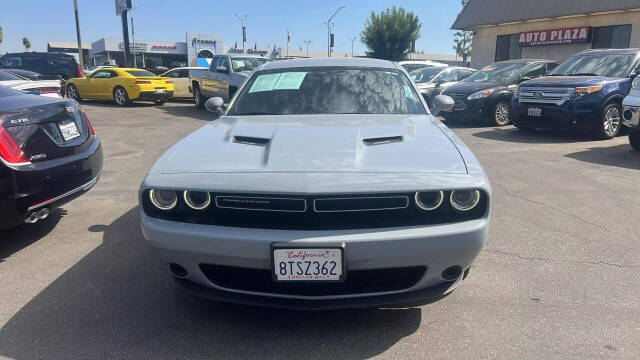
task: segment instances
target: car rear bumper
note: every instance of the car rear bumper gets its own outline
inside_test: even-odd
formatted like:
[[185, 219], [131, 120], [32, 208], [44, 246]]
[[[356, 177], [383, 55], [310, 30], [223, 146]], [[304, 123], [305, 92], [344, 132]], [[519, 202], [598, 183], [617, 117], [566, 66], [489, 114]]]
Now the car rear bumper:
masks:
[[82, 153], [64, 158], [51, 160], [19, 166], [8, 166], [0, 163], [0, 179], [10, 179], [0, 190], [0, 229], [19, 225], [33, 212], [45, 207], [53, 207], [61, 205], [79, 196], [93, 187], [97, 182], [101, 174], [103, 165], [103, 157], [101, 144], [98, 138], [94, 138], [92, 144]]
[[157, 93], [154, 91], [142, 91], [141, 93], [140, 91], [138, 98], [137, 98], [133, 100], [143, 101], [147, 101], [166, 100], [173, 96], [173, 91], [167, 91], [163, 93]]
[[[167, 262], [179, 265], [188, 272], [178, 283], [191, 292], [219, 300], [257, 305], [307, 309], [319, 309], [392, 305], [435, 301], [456, 288], [462, 279], [463, 273], [453, 279], [445, 279], [442, 274], [445, 269], [456, 266], [463, 272], [469, 269], [485, 242], [489, 220], [485, 218], [453, 224], [398, 228], [330, 231], [308, 231], [253, 229], [181, 223], [152, 218], [141, 212], [141, 220], [144, 237], [156, 248]], [[345, 287], [356, 273], [382, 273], [396, 269], [423, 268], [414, 280], [396, 279], [407, 285], [401, 288], [373, 290], [351, 290], [333, 293], [301, 292], [278, 283], [269, 284], [272, 265], [272, 247], [273, 243], [292, 248], [308, 246], [321, 247], [343, 246], [345, 254]], [[260, 290], [246, 286], [241, 277], [221, 280], [206, 267], [217, 267], [236, 270], [242, 274], [262, 273]], [[371, 283], [382, 280], [371, 277]]]

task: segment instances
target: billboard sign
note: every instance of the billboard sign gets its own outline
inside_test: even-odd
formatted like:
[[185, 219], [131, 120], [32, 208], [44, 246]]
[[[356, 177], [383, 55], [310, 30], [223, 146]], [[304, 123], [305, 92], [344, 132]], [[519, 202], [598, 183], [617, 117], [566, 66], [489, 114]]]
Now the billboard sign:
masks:
[[522, 32], [519, 35], [519, 46], [530, 46], [553, 45], [561, 44], [586, 43], [590, 41], [590, 33], [591, 28], [588, 26], [581, 26], [583, 27], [564, 28], [548, 30], [542, 30]]

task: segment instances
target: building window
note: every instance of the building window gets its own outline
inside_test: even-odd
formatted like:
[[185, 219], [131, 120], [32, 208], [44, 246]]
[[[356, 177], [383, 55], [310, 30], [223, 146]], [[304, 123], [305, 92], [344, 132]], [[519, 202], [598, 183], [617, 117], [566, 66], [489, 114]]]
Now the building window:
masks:
[[522, 54], [522, 49], [519, 45], [519, 34], [511, 34], [509, 35], [499, 35], [497, 38], [495, 58], [495, 61], [502, 61], [514, 59], [520, 59]]
[[600, 27], [596, 27], [593, 29], [592, 42], [592, 48], [596, 49], [599, 48], [628, 48], [630, 44], [631, 28], [631, 24], [621, 25]]

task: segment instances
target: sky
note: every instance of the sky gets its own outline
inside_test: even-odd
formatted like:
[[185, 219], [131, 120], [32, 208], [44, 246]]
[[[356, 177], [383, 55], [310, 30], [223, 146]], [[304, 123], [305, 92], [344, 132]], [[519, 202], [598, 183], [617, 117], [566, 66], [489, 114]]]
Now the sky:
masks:
[[[247, 15], [247, 45], [286, 47], [287, 28], [291, 34], [290, 50], [305, 47], [304, 40], [311, 40], [309, 50], [325, 50], [327, 46], [327, 31], [326, 22], [337, 8], [345, 6], [334, 18], [335, 52], [351, 52], [350, 37], [356, 36], [355, 53], [362, 55], [367, 48], [359, 41], [360, 34], [371, 11], [379, 12], [394, 6], [400, 6], [418, 15], [422, 24], [420, 39], [416, 42], [416, 50], [434, 54], [453, 54], [453, 32], [450, 28], [462, 6], [459, 0], [366, 1], [362, 0], [257, 0], [229, 1], [197, 0], [133, 0], [136, 40], [185, 41], [185, 32], [217, 34], [222, 36], [226, 45], [241, 44], [241, 24], [234, 14]], [[0, 53], [25, 51], [21, 39], [26, 36], [32, 45], [30, 51], [46, 51], [47, 41], [76, 41], [73, 0], [0, 0], [0, 24], [4, 32], [4, 39], [0, 46]], [[78, 0], [79, 6], [82, 43], [91, 43], [103, 37], [122, 38], [121, 18], [115, 15], [114, 0]]]

